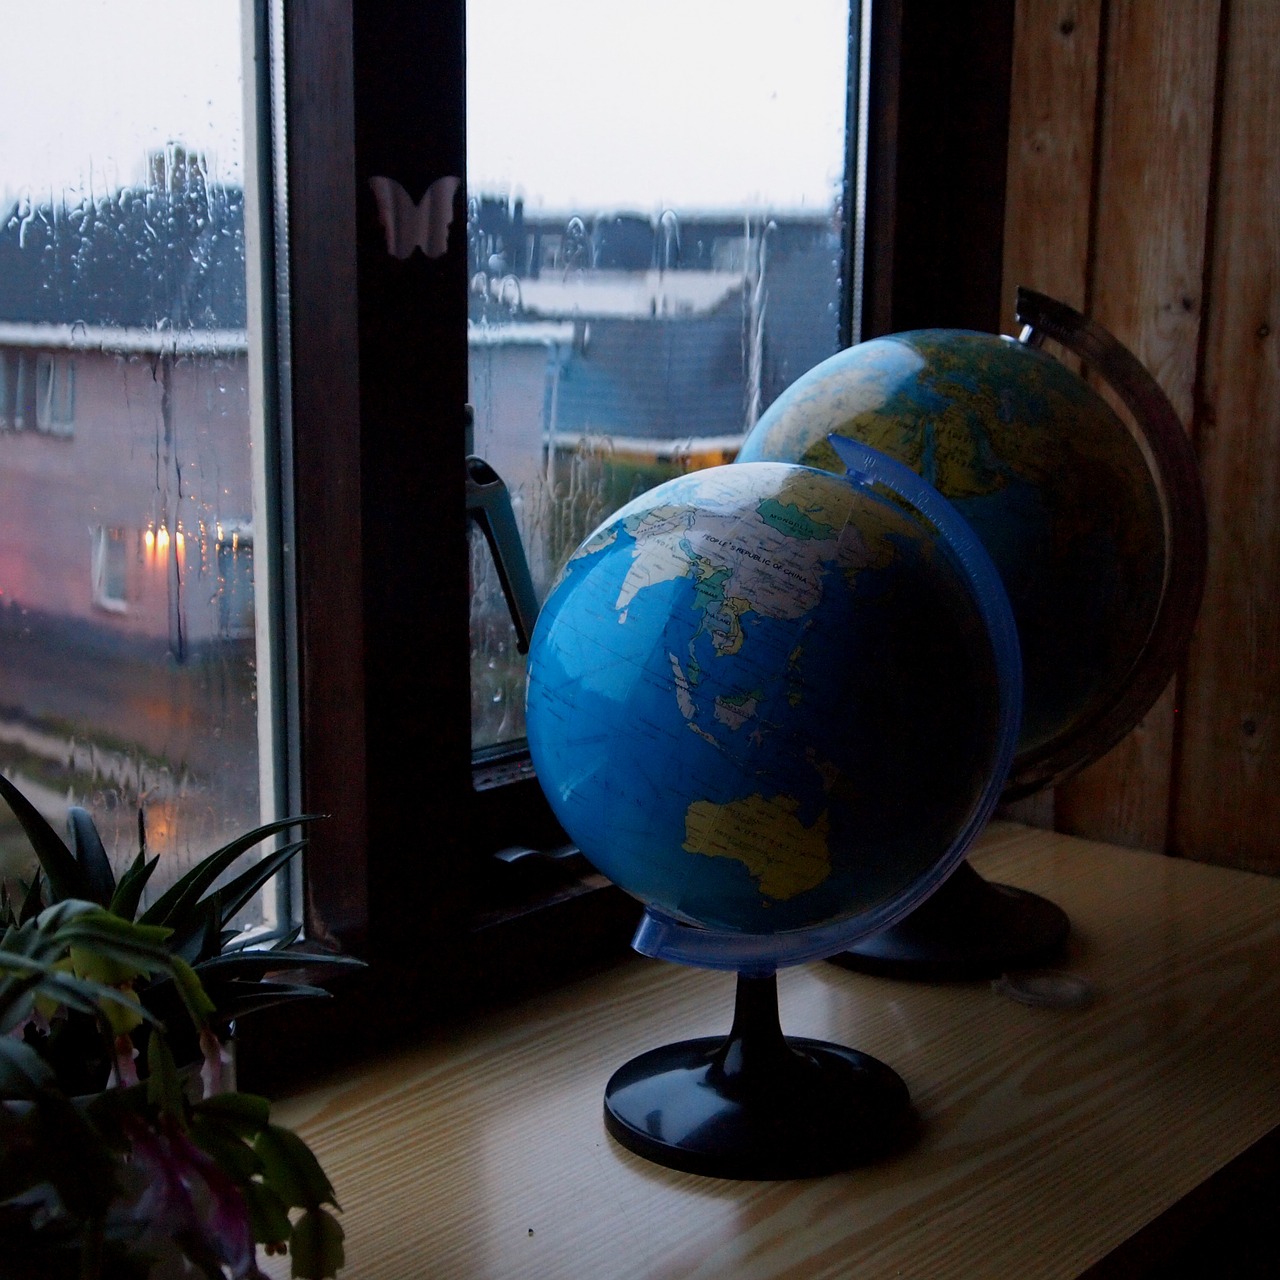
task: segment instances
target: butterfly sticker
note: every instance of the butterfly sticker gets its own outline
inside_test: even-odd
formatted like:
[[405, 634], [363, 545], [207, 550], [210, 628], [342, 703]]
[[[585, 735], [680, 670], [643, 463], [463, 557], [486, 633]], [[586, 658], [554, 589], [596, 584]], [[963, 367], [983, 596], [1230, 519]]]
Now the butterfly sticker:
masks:
[[438, 177], [427, 189], [420, 202], [415, 203], [399, 182], [386, 176], [372, 176], [368, 182], [375, 196], [389, 254], [405, 260], [418, 248], [429, 258], [438, 258], [446, 252], [448, 232], [453, 216], [453, 199], [462, 181], [457, 175]]

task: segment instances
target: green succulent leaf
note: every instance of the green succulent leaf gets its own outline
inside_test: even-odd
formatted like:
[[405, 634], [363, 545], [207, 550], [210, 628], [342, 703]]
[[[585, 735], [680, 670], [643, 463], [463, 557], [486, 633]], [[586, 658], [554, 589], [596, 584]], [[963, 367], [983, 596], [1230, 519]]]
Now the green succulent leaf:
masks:
[[230, 983], [213, 988], [217, 994], [215, 1001], [220, 1018], [229, 1021], [246, 1016], [251, 1013], [293, 1001], [330, 998], [330, 993], [323, 988], [295, 983], [277, 983], [260, 981], [251, 983]]
[[210, 896], [203, 899], [179, 921], [175, 921], [176, 926], [169, 942], [170, 949], [191, 964], [220, 953], [220, 935], [218, 929], [219, 904], [220, 896], [216, 891]]
[[112, 913], [132, 922], [136, 918], [142, 894], [159, 861], [159, 857], [148, 860], [141, 850], [136, 856], [134, 861], [121, 879], [110, 901], [109, 909]]
[[[12, 983], [7, 981], [0, 983], [0, 1034], [8, 1034], [24, 1021], [37, 998], [95, 1017], [106, 1016], [108, 1008], [120, 1011], [128, 1022], [137, 1017], [153, 1023], [158, 1020], [128, 992], [119, 990], [113, 986], [78, 978], [69, 973], [28, 961], [30, 967], [28, 981]], [[0, 969], [9, 964], [12, 958], [0, 952]]]
[[141, 921], [151, 924], [168, 924], [181, 929], [200, 900], [216, 881], [241, 855], [273, 834], [302, 823], [316, 820], [323, 815], [311, 814], [280, 819], [248, 831], [205, 858], [177, 881], [142, 914]]
[[79, 806], [72, 806], [68, 812], [67, 822], [71, 851], [85, 873], [88, 887], [88, 899], [105, 908], [111, 903], [116, 887], [115, 876], [96, 827], [88, 811]]
[[227, 1173], [242, 1187], [262, 1171], [262, 1161], [253, 1148], [234, 1128], [222, 1123], [207, 1112], [194, 1112], [191, 1121], [191, 1135], [195, 1142]]
[[[235, 934], [235, 940], [223, 946], [222, 955], [228, 955], [241, 951], [262, 949], [262, 940], [250, 933]], [[300, 926], [294, 926], [270, 944], [270, 950], [283, 950], [294, 945], [301, 936], [302, 931]]]
[[255, 1148], [263, 1163], [265, 1180], [289, 1207], [310, 1208], [326, 1203], [336, 1205], [333, 1189], [314, 1154], [302, 1139], [288, 1129], [268, 1123], [256, 1137]]
[[365, 962], [353, 957], [331, 953], [300, 951], [282, 951], [271, 947], [233, 950], [197, 963], [196, 968], [206, 981], [216, 977], [233, 976], [240, 979], [259, 980], [267, 975], [293, 969], [307, 969], [366, 968]]
[[215, 1004], [206, 992], [200, 978], [192, 967], [180, 957], [174, 956], [172, 960], [172, 975], [193, 1022], [198, 1026], [202, 1026], [217, 1012]]
[[96, 905], [82, 900], [67, 900], [47, 909], [36, 919], [7, 930], [0, 946], [0, 1033], [12, 1031], [29, 1016], [37, 1000], [107, 1020], [115, 1031], [131, 1029], [142, 1019], [155, 1022], [154, 1016], [140, 1006], [132, 991], [116, 989], [139, 975], [171, 971], [171, 960], [162, 943], [167, 931], [161, 928], [143, 928], [117, 918]]
[[256, 1241], [265, 1244], [288, 1244], [293, 1229], [287, 1207], [278, 1195], [268, 1186], [258, 1181], [250, 1181], [241, 1188], [249, 1215], [252, 1232]]
[[76, 976], [115, 987], [146, 976], [149, 970], [131, 962], [126, 953], [111, 947], [72, 945], [69, 950], [71, 967]]
[[47, 907], [44, 898], [44, 881], [38, 867], [31, 884], [26, 890], [18, 917], [18, 923], [22, 924], [37, 917]]
[[[87, 1220], [100, 1219], [118, 1190], [114, 1155], [107, 1141], [73, 1101], [53, 1090], [45, 1091], [23, 1119], [27, 1169], [25, 1181], [29, 1188], [48, 1183], [54, 1187], [63, 1206], [72, 1216]], [[8, 1249], [10, 1242], [6, 1240], [6, 1252], [0, 1255], [0, 1273], [7, 1275]]]
[[252, 1136], [268, 1125], [270, 1114], [270, 1101], [260, 1095], [238, 1092], [212, 1095], [194, 1104], [193, 1110], [196, 1114], [214, 1118], [217, 1122], [233, 1129], [242, 1136]]
[[142, 973], [168, 972], [172, 957], [167, 945], [169, 931], [163, 927], [138, 925], [114, 916], [104, 909], [95, 908], [93, 912], [86, 913], [59, 928], [59, 935], [68, 947], [79, 947], [105, 960], [111, 960]]
[[164, 1114], [180, 1121], [184, 1118], [184, 1096], [181, 1078], [171, 1051], [163, 1035], [154, 1032], [148, 1041], [146, 1057], [148, 1077], [146, 1083], [147, 1100]]
[[0, 795], [6, 802], [23, 828], [42, 868], [53, 900], [76, 899], [93, 901], [93, 891], [88, 874], [48, 822], [14, 784], [0, 773]]
[[31, 1099], [39, 1096], [40, 1091], [53, 1085], [55, 1077], [52, 1069], [36, 1051], [23, 1042], [10, 1036], [0, 1036], [0, 1098]]
[[222, 896], [221, 924], [225, 927], [232, 918], [247, 904], [274, 875], [305, 847], [306, 840], [299, 840], [264, 856], [254, 865], [223, 887]]
[[344, 1232], [339, 1222], [324, 1208], [316, 1208], [302, 1213], [294, 1225], [290, 1237], [291, 1275], [299, 1280], [324, 1280], [335, 1275], [345, 1265]]

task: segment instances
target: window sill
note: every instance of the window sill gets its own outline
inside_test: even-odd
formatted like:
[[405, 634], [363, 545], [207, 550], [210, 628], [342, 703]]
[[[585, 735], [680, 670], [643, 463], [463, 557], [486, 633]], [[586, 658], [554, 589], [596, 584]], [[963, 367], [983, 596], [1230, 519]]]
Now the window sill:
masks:
[[[330, 998], [284, 1005], [235, 1029], [240, 1086], [272, 1096], [294, 1091], [334, 1071], [359, 1068], [435, 1029], [462, 1025], [490, 1010], [511, 1006], [625, 959], [641, 910], [637, 903], [587, 866], [579, 854], [568, 867], [533, 858], [479, 897], [480, 906], [451, 933], [423, 942], [423, 953], [412, 969], [378, 963], [329, 975], [292, 974], [297, 981], [320, 983], [330, 992]], [[351, 952], [359, 957], [368, 954], [357, 943]]]
[[743, 1275], [765, 1278], [831, 1270], [863, 1276], [1160, 1276], [1209, 1241], [1222, 1254], [1243, 1246], [1204, 1234], [1238, 1197], [1273, 1191], [1280, 1166], [1280, 956], [1280, 880], [1096, 844], [997, 822], [972, 858], [980, 874], [1051, 897], [1075, 925], [1067, 965], [1091, 983], [1098, 997], [1084, 1008], [1036, 1009], [1005, 999], [986, 982], [937, 985], [889, 982], [823, 963], [784, 970], [778, 980], [784, 1030], [861, 1048], [903, 1074], [922, 1122], [920, 1138], [903, 1153], [850, 1174], [793, 1182], [725, 1182], [672, 1172], [621, 1149], [604, 1132], [600, 1113], [604, 1085], [612, 1071], [640, 1051], [692, 1035], [724, 1032], [732, 1011], [733, 977], [623, 956], [593, 973], [429, 1032], [277, 1103], [276, 1114], [313, 1144], [344, 1208], [349, 1280], [425, 1275], [485, 1280], [532, 1275], [589, 1275], [604, 1280]]

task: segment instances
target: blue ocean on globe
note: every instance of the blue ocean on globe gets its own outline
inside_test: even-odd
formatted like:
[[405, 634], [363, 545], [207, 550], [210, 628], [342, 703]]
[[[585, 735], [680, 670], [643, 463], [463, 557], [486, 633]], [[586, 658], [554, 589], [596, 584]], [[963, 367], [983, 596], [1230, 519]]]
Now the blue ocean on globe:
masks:
[[999, 786], [1004, 733], [997, 653], [970, 584], [944, 537], [892, 495], [809, 466], [760, 461], [712, 468], [660, 484], [607, 519], [573, 554], [542, 605], [529, 651], [527, 709], [529, 747], [537, 776], [561, 824], [596, 868], [653, 910], [704, 929], [768, 935], [849, 921], [883, 920], [920, 896], [957, 838]]

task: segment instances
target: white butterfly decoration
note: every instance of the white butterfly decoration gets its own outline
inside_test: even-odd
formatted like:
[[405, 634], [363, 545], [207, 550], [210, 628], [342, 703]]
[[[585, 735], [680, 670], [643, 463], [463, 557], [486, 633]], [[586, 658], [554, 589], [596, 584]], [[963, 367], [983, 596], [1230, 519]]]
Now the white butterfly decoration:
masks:
[[388, 252], [397, 258], [406, 259], [419, 247], [428, 258], [438, 258], [446, 252], [448, 232], [453, 216], [453, 200], [462, 180], [455, 174], [438, 178], [430, 184], [420, 202], [415, 203], [400, 183], [390, 177], [374, 176], [368, 180], [374, 194], [386, 239]]

